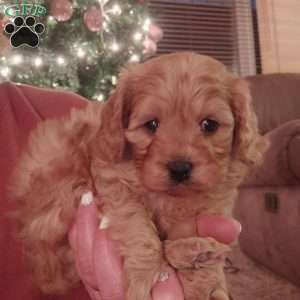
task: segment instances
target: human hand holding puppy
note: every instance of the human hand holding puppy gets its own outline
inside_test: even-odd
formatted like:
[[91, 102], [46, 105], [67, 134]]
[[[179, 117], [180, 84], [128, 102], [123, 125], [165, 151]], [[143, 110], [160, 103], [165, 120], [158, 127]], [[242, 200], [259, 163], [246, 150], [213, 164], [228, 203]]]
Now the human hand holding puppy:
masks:
[[[99, 227], [99, 218], [96, 205], [90, 194], [82, 202], [78, 210], [75, 222], [69, 234], [70, 243], [75, 254], [77, 269], [84, 284], [92, 300], [118, 300], [124, 298], [122, 278], [122, 263], [120, 257], [115, 251], [113, 243], [109, 237], [109, 229]], [[185, 232], [190, 232], [190, 227], [195, 224], [197, 227], [198, 235], [202, 237], [212, 237], [222, 243], [229, 244], [236, 240], [241, 230], [241, 225], [237, 221], [227, 217], [219, 216], [202, 216], [195, 220], [191, 220], [185, 224], [180, 224], [180, 235], [184, 236]], [[166, 278], [156, 279], [152, 290], [152, 300], [166, 300], [171, 298], [175, 300], [180, 300], [184, 299], [182, 289], [174, 270], [170, 267], [166, 271], [168, 275]], [[174, 227], [174, 232], [178, 230]]]

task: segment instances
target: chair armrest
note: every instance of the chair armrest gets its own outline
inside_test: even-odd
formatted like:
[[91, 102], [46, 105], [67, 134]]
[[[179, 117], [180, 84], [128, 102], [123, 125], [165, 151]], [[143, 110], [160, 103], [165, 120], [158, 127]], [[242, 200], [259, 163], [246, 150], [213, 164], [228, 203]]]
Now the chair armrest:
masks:
[[242, 187], [257, 186], [268, 186], [291, 185], [298, 185], [300, 181], [300, 120], [293, 120], [282, 125], [273, 130], [266, 135], [270, 141], [270, 146], [265, 155], [263, 163], [252, 171], [242, 184]]

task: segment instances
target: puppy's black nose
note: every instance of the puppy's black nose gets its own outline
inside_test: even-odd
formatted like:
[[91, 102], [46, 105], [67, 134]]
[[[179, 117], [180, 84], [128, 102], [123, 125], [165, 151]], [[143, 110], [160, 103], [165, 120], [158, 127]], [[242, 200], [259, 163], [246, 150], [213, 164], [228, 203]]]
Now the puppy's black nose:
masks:
[[168, 163], [168, 165], [169, 173], [170, 177], [174, 182], [179, 183], [183, 182], [189, 179], [191, 175], [192, 167], [193, 167], [191, 163], [187, 161], [181, 161], [177, 160], [179, 161], [172, 161]]

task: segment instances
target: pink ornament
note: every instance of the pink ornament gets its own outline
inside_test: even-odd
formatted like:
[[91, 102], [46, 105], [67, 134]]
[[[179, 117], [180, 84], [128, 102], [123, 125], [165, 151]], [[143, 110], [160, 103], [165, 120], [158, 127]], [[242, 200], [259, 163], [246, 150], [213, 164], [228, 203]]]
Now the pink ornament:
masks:
[[0, 55], [6, 55], [9, 51], [11, 48], [10, 42], [8, 38], [0, 31]]
[[71, 18], [73, 14], [73, 10], [71, 2], [67, 0], [52, 0], [50, 8], [50, 14], [57, 20], [62, 22], [67, 21]]
[[8, 20], [8, 18], [6, 17], [1, 18], [1, 14], [0, 16], [0, 31], [2, 32], [4, 28], [6, 23]]
[[4, 15], [2, 19], [0, 19], [0, 31], [3, 32], [4, 28], [7, 22], [8, 23], [9, 22], [9, 18], [5, 16]]
[[147, 36], [143, 43], [144, 49], [144, 53], [148, 55], [154, 55], [156, 53], [157, 49], [157, 44], [152, 40], [149, 38]]
[[149, 28], [149, 32], [148, 32], [150, 37], [153, 41], [157, 43], [158, 42], [163, 38], [163, 33], [162, 29], [158, 26], [154, 24], [150, 24]]
[[98, 32], [102, 30], [103, 26], [104, 18], [100, 9], [99, 9], [95, 6], [91, 6], [84, 14], [84, 22], [88, 29], [93, 32]]

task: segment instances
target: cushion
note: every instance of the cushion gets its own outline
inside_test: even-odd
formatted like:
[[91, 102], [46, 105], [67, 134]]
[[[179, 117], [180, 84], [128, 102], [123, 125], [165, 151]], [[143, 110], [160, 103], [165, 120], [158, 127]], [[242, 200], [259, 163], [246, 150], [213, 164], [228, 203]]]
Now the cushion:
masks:
[[300, 181], [300, 159], [299, 154], [300, 146], [299, 142], [300, 134], [300, 120], [295, 120], [286, 123], [272, 131], [266, 135], [270, 140], [271, 144], [266, 154], [265, 153], [263, 164], [253, 170], [245, 180], [242, 186], [273, 186], [286, 185], [290, 186], [299, 185]]

